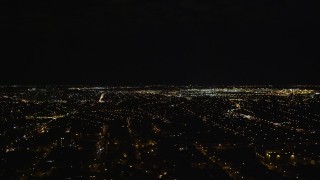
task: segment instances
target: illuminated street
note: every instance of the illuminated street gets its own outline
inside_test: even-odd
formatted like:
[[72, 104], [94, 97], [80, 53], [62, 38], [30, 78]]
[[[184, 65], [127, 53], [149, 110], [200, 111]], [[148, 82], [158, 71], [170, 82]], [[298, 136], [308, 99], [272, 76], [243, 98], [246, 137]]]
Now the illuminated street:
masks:
[[70, 179], [119, 179], [124, 178], [155, 179], [186, 179], [191, 176], [201, 179], [268, 179], [289, 178], [308, 179], [312, 177], [319, 177], [320, 157], [320, 98], [317, 87], [307, 88], [288, 88], [284, 89], [274, 88], [238, 87], [203, 88], [177, 87], [143, 87], [139, 88], [127, 87], [108, 88], [100, 87], [60, 87], [47, 88], [27, 87], [0, 87], [1, 141], [1, 164], [0, 179], [33, 179], [37, 178]]

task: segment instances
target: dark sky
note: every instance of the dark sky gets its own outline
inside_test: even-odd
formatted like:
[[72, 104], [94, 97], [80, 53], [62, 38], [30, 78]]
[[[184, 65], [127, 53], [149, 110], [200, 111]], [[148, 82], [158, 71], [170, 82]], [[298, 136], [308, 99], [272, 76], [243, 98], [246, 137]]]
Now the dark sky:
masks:
[[308, 0], [217, 0], [212, 1], [202, 0], [91, 0], [66, 2], [35, 0], [22, 2], [14, 0], [1, 0], [0, 5], [1, 57], [0, 84], [100, 84], [111, 85], [168, 84], [205, 84], [209, 85], [220, 84], [320, 84], [319, 40], [319, 19], [317, 6]]

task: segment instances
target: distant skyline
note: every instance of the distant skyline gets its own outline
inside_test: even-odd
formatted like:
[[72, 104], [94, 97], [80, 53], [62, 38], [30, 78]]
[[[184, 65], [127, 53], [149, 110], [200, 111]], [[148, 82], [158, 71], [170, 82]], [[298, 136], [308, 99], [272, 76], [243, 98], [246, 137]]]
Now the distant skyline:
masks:
[[320, 73], [319, 50], [318, 46], [320, 29], [316, 6], [311, 0], [302, 2], [296, 0], [247, 2], [221, 1], [210, 2], [191, 0], [174, 2], [167, 0], [135, 1], [131, 0], [109, 1], [98, 0], [73, 3], [43, 2], [15, 2], [7, 0], [0, 2], [1, 59], [0, 70], [0, 84], [83, 84], [118, 85], [138, 85], [157, 84], [180, 85], [197, 84], [201, 85], [238, 84], [320, 84]]

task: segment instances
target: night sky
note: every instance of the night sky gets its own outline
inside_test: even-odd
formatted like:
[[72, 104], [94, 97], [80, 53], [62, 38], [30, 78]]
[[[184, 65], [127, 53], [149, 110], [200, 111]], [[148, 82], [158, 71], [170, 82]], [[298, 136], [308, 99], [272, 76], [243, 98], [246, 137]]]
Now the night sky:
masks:
[[35, 0], [30, 1], [0, 0], [0, 43], [1, 47], [0, 84], [90, 84], [113, 85], [173, 84], [198, 84], [202, 85], [233, 84], [320, 84], [319, 40], [320, 24], [317, 6], [312, 1], [284, 0], [217, 0], [213, 1], [197, 0], [93, 0], [66, 2]]

